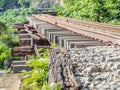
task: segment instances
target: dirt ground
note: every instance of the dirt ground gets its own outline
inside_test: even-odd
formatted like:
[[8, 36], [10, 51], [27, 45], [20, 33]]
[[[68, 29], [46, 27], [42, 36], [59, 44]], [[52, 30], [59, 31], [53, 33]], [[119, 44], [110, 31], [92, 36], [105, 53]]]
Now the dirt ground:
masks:
[[19, 90], [21, 82], [21, 80], [18, 76], [17, 74], [4, 74], [2, 78], [0, 78], [0, 90]]

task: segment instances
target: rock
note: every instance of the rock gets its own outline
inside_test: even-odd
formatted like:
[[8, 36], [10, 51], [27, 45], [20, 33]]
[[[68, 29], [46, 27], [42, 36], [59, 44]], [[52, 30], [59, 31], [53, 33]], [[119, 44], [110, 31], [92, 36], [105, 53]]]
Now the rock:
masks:
[[57, 81], [61, 81], [62, 79], [62, 78], [61, 74], [56, 74], [58, 75], [57, 80]]
[[57, 82], [57, 84], [63, 87], [64, 85], [64, 83], [62, 79], [61, 81]]
[[[83, 48], [83, 50], [81, 49], [77, 51], [80, 53], [80, 54], [78, 58], [78, 67], [76, 67], [76, 70], [78, 70], [80, 77], [83, 76], [81, 77], [85, 76], [84, 77], [88, 76], [92, 79], [88, 80], [84, 78], [80, 78], [82, 80], [80, 81], [84, 83], [84, 85], [87, 84], [88, 81], [91, 81], [91, 83], [94, 83], [94, 84], [91, 84], [87, 86], [91, 89], [92, 87], [95, 90], [100, 90], [99, 88], [95, 89], [96, 88], [94, 85], [96, 83], [92, 82], [95, 80], [97, 80], [97, 86], [101, 85], [101, 86], [103, 85], [99, 83], [102, 83], [105, 79], [105, 81], [110, 82], [114, 80], [115, 80], [115, 75], [111, 73], [107, 73], [107, 72], [111, 72], [115, 71], [119, 69], [119, 64], [115, 65], [115, 64], [112, 63], [114, 62], [106, 62], [106, 56], [107, 58], [110, 57], [108, 58], [112, 57], [113, 58], [119, 55], [116, 55], [119, 53], [120, 54], [119, 50], [116, 50], [118, 49], [112, 47], [112, 50], [111, 47], [89, 47], [87, 48]], [[84, 65], [84, 70], [83, 68]], [[73, 57], [72, 59], [74, 59]]]
[[64, 82], [67, 87], [72, 85], [70, 83], [70, 82]]
[[4, 66], [6, 69], [10, 68], [11, 65], [13, 60], [12, 58], [6, 58], [8, 59], [4, 60]]
[[77, 68], [78, 66], [77, 62], [73, 62], [72, 65], [74, 68]]
[[[68, 90], [118, 90], [115, 88], [119, 88], [120, 86], [120, 66], [119, 62], [120, 48], [116, 48], [108, 46], [95, 46], [93, 47], [87, 47], [78, 49], [74, 49], [68, 50], [67, 54], [66, 55], [59, 55], [56, 59], [57, 60], [58, 60], [57, 58], [61, 59], [59, 63], [58, 65], [55, 61], [55, 60], [51, 63], [56, 66], [54, 67], [51, 68], [55, 68], [57, 67], [59, 70], [57, 71], [58, 73], [52, 76], [56, 76], [56, 79], [59, 75], [60, 72], [64, 83], [64, 85], [66, 81], [67, 82], [66, 85], [69, 86], [69, 84], [71, 84], [70, 87], [66, 87]], [[68, 59], [66, 56], [67, 55], [70, 57]], [[62, 67], [61, 70], [58, 68], [61, 67]], [[61, 62], [63, 63], [60, 64], [60, 62]], [[80, 89], [78, 89], [79, 86]], [[60, 54], [60, 52], [58, 53]], [[52, 72], [54, 72], [53, 70]], [[72, 75], [72, 79], [71, 77]], [[77, 85], [77, 89], [76, 88]], [[68, 69], [65, 69], [66, 68]]]

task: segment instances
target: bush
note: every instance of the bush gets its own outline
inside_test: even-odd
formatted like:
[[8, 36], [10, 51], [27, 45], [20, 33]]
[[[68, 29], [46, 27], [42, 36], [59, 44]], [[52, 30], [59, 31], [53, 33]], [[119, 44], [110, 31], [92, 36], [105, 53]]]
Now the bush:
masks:
[[40, 52], [40, 56], [39, 57], [35, 57], [33, 56], [30, 61], [29, 60], [27, 64], [34, 69], [31, 70], [33, 71], [25, 72], [23, 73], [23, 77], [25, 77], [23, 80], [21, 87], [21, 90], [61, 90], [60, 86], [58, 86], [58, 85], [54, 83], [48, 84], [48, 61], [49, 53], [49, 49], [47, 49], [39, 48], [38, 51]]
[[36, 9], [32, 8], [26, 8], [22, 10], [21, 9], [20, 15], [27, 16], [25, 15], [36, 13], [37, 12]]
[[76, 18], [78, 19], [87, 20], [101, 22], [105, 23], [120, 24], [120, 4], [119, 6], [120, 0], [114, 0], [116, 1], [112, 0], [78, 0], [80, 1], [76, 0], [64, 0], [64, 6], [62, 7], [57, 7], [58, 11], [58, 15], [60, 15], [66, 17]]
[[0, 68], [3, 68], [4, 64], [4, 60], [7, 58], [11, 57], [11, 49], [9, 48], [4, 44], [0, 42]]
[[5, 13], [4, 14], [0, 16], [0, 20], [5, 23], [6, 26], [9, 27], [13, 27], [14, 24], [24, 22], [26, 19], [26, 15], [34, 13], [36, 13], [36, 9], [32, 8], [24, 8], [20, 10], [14, 9], [5, 11]]
[[38, 57], [33, 57], [35, 56], [31, 57], [31, 60], [27, 63], [32, 69], [33, 67], [32, 71], [27, 72], [27, 74], [25, 71], [25, 75], [28, 75], [28, 77], [24, 79], [21, 87], [21, 90], [41, 90], [40, 87], [41, 89], [44, 84], [47, 84], [47, 80], [48, 68], [48, 51], [50, 50], [46, 49], [39, 49], [39, 52], [41, 52], [41, 55]]

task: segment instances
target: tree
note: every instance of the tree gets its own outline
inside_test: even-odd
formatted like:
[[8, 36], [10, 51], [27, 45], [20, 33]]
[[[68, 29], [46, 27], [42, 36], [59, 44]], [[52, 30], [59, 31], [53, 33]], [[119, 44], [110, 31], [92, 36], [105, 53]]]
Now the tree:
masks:
[[109, 23], [120, 24], [120, 0], [78, 0], [80, 1], [76, 0], [64, 0], [64, 6], [62, 8], [58, 8], [58, 12], [59, 10], [58, 14], [63, 16], [68, 17], [76, 18], [84, 20], [89, 20], [93, 21]]
[[107, 10], [107, 13], [106, 11], [108, 18], [107, 16], [108, 20], [112, 23], [115, 23], [120, 24], [120, 0], [106, 0], [105, 5], [105, 6]]

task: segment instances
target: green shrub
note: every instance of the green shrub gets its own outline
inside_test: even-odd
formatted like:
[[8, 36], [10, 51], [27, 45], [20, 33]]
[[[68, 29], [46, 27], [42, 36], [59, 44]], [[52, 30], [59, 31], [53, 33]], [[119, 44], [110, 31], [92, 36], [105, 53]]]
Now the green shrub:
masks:
[[38, 57], [32, 56], [30, 62], [29, 60], [27, 64], [31, 67], [32, 67], [32, 70], [28, 72], [24, 72], [23, 75], [23, 77], [27, 77], [25, 78], [24, 78], [21, 86], [21, 90], [61, 90], [60, 86], [59, 86], [55, 83], [48, 84], [47, 79], [48, 81], [48, 61], [49, 53], [49, 49], [47, 49], [39, 48], [38, 51], [40, 52], [40, 56]]
[[11, 49], [9, 48], [4, 44], [0, 42], [0, 68], [3, 68], [4, 64], [4, 61], [5, 59], [10, 57], [11, 55]]
[[34, 13], [36, 13], [36, 9], [32, 8], [24, 8], [20, 10], [14, 9], [5, 11], [3, 15], [0, 16], [0, 20], [5, 23], [6, 26], [11, 28], [11, 26], [12, 28], [14, 24], [24, 22], [26, 19], [26, 15]]
[[31, 58], [30, 62], [29, 60], [27, 64], [32, 68], [32, 70], [26, 73], [25, 71], [25, 75], [29, 75], [29, 77], [25, 78], [23, 81], [21, 88], [21, 90], [41, 90], [40, 87], [41, 89], [44, 84], [47, 84], [47, 80], [48, 68], [48, 54], [49, 50], [48, 49], [44, 49], [40, 48], [38, 51], [41, 53], [39, 57], [33, 57], [35, 56], [31, 57]]
[[36, 13], [36, 9], [32, 8], [23, 8], [25, 9], [21, 10], [20, 15], [27, 16], [25, 15]]
[[101, 22], [105, 23], [120, 24], [120, 4], [119, 6], [120, 0], [78, 0], [80, 1], [76, 0], [64, 0], [64, 6], [60, 7], [61, 6], [57, 7], [58, 11], [58, 15], [62, 16], [67, 17], [75, 18], [84, 20], [93, 21]]

